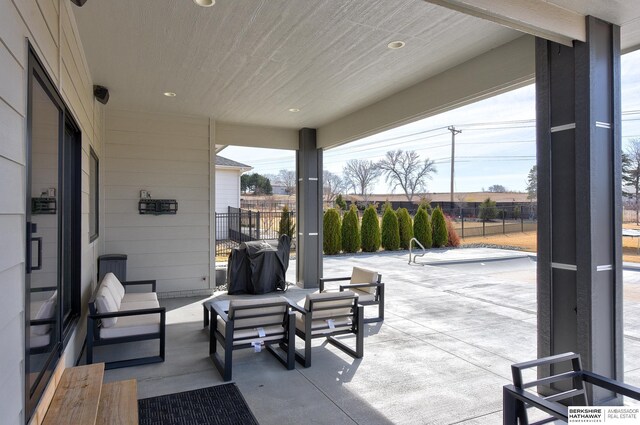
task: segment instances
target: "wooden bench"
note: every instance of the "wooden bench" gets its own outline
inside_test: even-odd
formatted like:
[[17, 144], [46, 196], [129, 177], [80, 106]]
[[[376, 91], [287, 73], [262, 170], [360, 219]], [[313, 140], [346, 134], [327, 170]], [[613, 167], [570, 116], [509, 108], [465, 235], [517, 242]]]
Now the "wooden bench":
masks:
[[96, 424], [133, 425], [138, 423], [137, 386], [135, 380], [121, 381], [103, 384], [104, 372], [104, 362], [65, 369], [56, 390], [42, 423], [43, 425], [74, 424]]
[[103, 384], [97, 418], [96, 425], [123, 425], [138, 424], [138, 416], [137, 385], [136, 380], [127, 380]]

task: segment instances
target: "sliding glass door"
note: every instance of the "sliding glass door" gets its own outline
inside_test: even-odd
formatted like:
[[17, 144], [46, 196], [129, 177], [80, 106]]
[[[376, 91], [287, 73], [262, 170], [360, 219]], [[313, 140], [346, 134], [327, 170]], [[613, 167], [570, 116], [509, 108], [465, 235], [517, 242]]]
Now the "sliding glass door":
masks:
[[27, 417], [31, 416], [33, 410], [51, 376], [65, 343], [77, 321], [79, 311], [80, 237], [81, 222], [80, 187], [81, 148], [79, 131], [65, 108], [64, 104], [34, 54], [30, 50], [28, 85], [27, 136], [26, 246], [25, 277], [26, 282], [25, 305], [25, 382]]

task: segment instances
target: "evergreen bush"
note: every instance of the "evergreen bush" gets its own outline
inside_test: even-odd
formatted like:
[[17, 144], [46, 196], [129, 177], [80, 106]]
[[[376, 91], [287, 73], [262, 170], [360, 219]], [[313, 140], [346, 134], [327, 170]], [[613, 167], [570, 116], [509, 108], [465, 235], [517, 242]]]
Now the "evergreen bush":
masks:
[[426, 250], [432, 247], [432, 234], [431, 221], [429, 216], [425, 208], [420, 207], [417, 211], [414, 218], [413, 227], [413, 233], [415, 238], [423, 245]]
[[448, 236], [448, 241], [447, 246], [450, 247], [459, 247], [461, 242], [456, 230], [450, 217], [446, 216], [445, 217], [446, 225]]
[[334, 255], [339, 253], [341, 248], [341, 230], [340, 215], [336, 209], [330, 208], [324, 213], [323, 228], [323, 250], [326, 255]]
[[445, 220], [444, 215], [440, 207], [437, 207], [434, 211], [432, 215], [431, 220], [433, 240], [433, 247], [443, 247], [447, 245], [448, 241], [448, 234]]
[[336, 197], [335, 201], [335, 205], [341, 209], [342, 211], [346, 211], [347, 209], [347, 205], [342, 195], [340, 194]]
[[293, 221], [293, 214], [291, 214], [287, 206], [285, 205], [282, 210], [281, 217], [279, 223], [279, 227], [278, 231], [279, 235], [287, 234], [292, 239], [295, 232], [295, 225]]
[[413, 233], [412, 220], [406, 208], [399, 208], [396, 213], [398, 219], [398, 223], [400, 240], [400, 249], [409, 249], [410, 242], [413, 237]]
[[376, 252], [380, 248], [381, 240], [380, 227], [377, 213], [374, 206], [370, 205], [365, 211], [363, 215], [361, 227], [361, 247], [363, 252]]
[[382, 218], [381, 241], [382, 247], [386, 250], [391, 251], [398, 250], [400, 246], [400, 239], [398, 219], [396, 214], [389, 203], [385, 204], [384, 214]]
[[356, 253], [360, 248], [360, 233], [358, 213], [357, 207], [352, 204], [350, 209], [344, 216], [342, 224], [342, 250], [346, 253]]
[[479, 206], [479, 214], [480, 218], [484, 221], [495, 219], [498, 215], [498, 211], [496, 206], [496, 202], [491, 200], [490, 198], [486, 198]]

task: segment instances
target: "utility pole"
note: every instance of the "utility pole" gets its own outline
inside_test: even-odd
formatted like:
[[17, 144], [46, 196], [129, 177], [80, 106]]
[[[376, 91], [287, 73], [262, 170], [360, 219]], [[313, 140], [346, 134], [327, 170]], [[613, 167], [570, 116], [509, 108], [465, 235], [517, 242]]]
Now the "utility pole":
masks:
[[453, 209], [454, 199], [454, 174], [455, 152], [455, 138], [456, 134], [462, 133], [462, 130], [456, 130], [455, 126], [449, 126], [447, 130], [451, 131], [452, 136], [451, 145], [451, 179], [450, 196], [450, 200], [451, 206]]

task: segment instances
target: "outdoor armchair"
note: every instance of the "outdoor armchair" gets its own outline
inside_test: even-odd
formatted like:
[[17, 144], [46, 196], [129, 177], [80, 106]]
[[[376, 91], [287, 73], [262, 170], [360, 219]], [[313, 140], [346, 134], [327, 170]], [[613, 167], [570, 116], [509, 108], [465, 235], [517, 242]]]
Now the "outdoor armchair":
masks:
[[[232, 350], [252, 348], [260, 352], [263, 346], [272, 354], [289, 370], [295, 369], [295, 342], [294, 338], [295, 316], [290, 311], [289, 301], [281, 297], [273, 297], [268, 299], [230, 300], [228, 312], [223, 311], [221, 303], [213, 303], [211, 307], [210, 340], [210, 356], [214, 364], [224, 381], [232, 380]], [[224, 348], [224, 360], [217, 352], [217, 342]], [[271, 345], [278, 345], [283, 354], [275, 349]]]
[[[527, 410], [532, 406], [552, 415], [531, 425], [553, 422], [557, 420], [568, 421], [568, 406], [589, 406], [585, 384], [591, 384], [594, 388], [599, 387], [640, 401], [640, 389], [582, 369], [580, 355], [571, 352], [512, 365], [513, 385], [504, 385], [503, 390], [503, 425], [530, 425]], [[543, 367], [553, 372], [547, 376], [525, 383], [522, 371], [538, 367]]]
[[[363, 358], [363, 306], [358, 305], [358, 298], [356, 294], [350, 291], [343, 291], [330, 293], [316, 293], [308, 295], [305, 300], [304, 307], [292, 304], [292, 308], [296, 311], [296, 335], [304, 340], [304, 352], [296, 351], [295, 356], [297, 361], [305, 367], [311, 366], [311, 343], [313, 338], [326, 338], [328, 342], [355, 358]], [[355, 350], [335, 338], [335, 336], [355, 334]]]
[[329, 278], [320, 278], [319, 285], [320, 292], [325, 292], [327, 288], [326, 282], [350, 282], [348, 283], [339, 285], [339, 291], [349, 290], [354, 292], [358, 297], [358, 303], [363, 306], [378, 305], [378, 313], [377, 317], [363, 319], [364, 323], [379, 322], [384, 320], [384, 293], [385, 285], [381, 281], [381, 275], [377, 272], [357, 267], [353, 267], [352, 276]]

